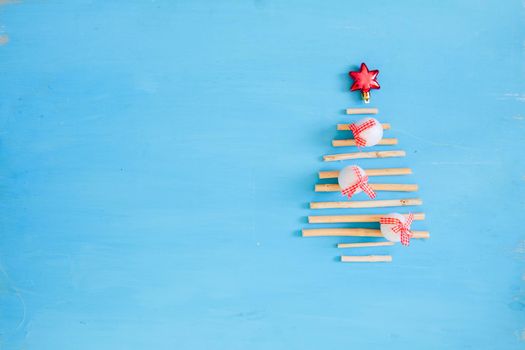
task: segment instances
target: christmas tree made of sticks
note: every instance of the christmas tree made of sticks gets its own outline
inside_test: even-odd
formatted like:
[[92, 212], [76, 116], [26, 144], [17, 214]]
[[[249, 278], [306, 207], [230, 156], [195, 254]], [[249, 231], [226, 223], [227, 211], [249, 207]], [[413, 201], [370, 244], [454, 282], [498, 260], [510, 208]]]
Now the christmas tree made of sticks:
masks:
[[[410, 243], [410, 239], [429, 239], [429, 231], [411, 231], [413, 221], [424, 220], [425, 216], [422, 212], [413, 213], [409, 211], [404, 213], [393, 212], [388, 214], [363, 214], [362, 210], [368, 208], [409, 207], [422, 205], [422, 200], [418, 198], [384, 199], [376, 200], [376, 192], [415, 192], [419, 187], [415, 184], [377, 183], [368, 183], [369, 177], [407, 175], [412, 173], [411, 168], [371, 168], [363, 169], [356, 163], [360, 159], [403, 157], [407, 154], [402, 150], [363, 151], [363, 148], [374, 146], [395, 146], [398, 142], [396, 138], [383, 138], [384, 130], [390, 130], [390, 124], [381, 123], [375, 118], [368, 116], [351, 123], [337, 125], [337, 130], [347, 131], [354, 136], [350, 139], [336, 139], [332, 141], [332, 147], [358, 147], [357, 152], [326, 155], [322, 159], [327, 162], [340, 161], [350, 161], [350, 164], [345, 164], [340, 170], [319, 172], [319, 180], [337, 179], [337, 183], [324, 183], [315, 185], [315, 192], [339, 192], [347, 199], [340, 201], [310, 202], [310, 208], [314, 210], [331, 209], [352, 209], [348, 215], [308, 215], [308, 224], [328, 224], [333, 227], [310, 228], [301, 230], [303, 237], [335, 236], [340, 237], [359, 237], [360, 242], [345, 242], [337, 244], [337, 248], [358, 248], [392, 246], [398, 242], [407, 247]], [[363, 62], [360, 71], [349, 72], [354, 81], [351, 90], [361, 90], [364, 103], [369, 103], [371, 89], [380, 89], [377, 80], [378, 70], [369, 71]], [[341, 255], [341, 262], [392, 262], [392, 255]], [[351, 108], [346, 110], [347, 115], [374, 115], [378, 113], [377, 108]], [[348, 223], [377, 223], [377, 228], [363, 227], [335, 227], [331, 224], [345, 224]], [[354, 200], [360, 196], [367, 196], [369, 200]]]

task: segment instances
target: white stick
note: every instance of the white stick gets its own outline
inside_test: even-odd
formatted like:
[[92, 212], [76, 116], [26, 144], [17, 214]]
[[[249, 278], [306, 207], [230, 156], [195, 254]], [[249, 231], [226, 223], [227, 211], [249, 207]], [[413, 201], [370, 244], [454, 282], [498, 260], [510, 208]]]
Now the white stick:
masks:
[[[349, 126], [349, 124], [337, 124], [337, 130], [342, 131], [350, 131]], [[383, 123], [381, 124], [384, 130], [387, 130], [391, 128], [391, 125], [388, 123]]]
[[337, 244], [338, 249], [339, 248], [354, 248], [367, 247], [386, 246], [391, 246], [395, 244], [394, 242], [386, 241], [384, 242], [376, 242], [356, 243], [343, 243]]
[[376, 114], [378, 113], [378, 109], [376, 108], [349, 108], [345, 110], [347, 115], [366, 114]]
[[[356, 142], [355, 139], [337, 139], [332, 141], [332, 146], [334, 147], [355, 146], [356, 146]], [[379, 141], [378, 145], [396, 145], [399, 141], [395, 138], [384, 138]]]
[[310, 209], [320, 209], [343, 208], [370, 208], [381, 207], [414, 206], [422, 205], [422, 200], [415, 198], [411, 198], [407, 199], [381, 200], [357, 201], [347, 201], [325, 202], [310, 202]]
[[370, 255], [366, 256], [341, 256], [341, 261], [344, 262], [391, 262], [392, 260], [392, 256], [388, 255]]
[[[412, 170], [409, 168], [386, 168], [382, 169], [363, 169], [368, 177], [374, 176], [384, 176], [405, 175], [412, 174]], [[319, 174], [319, 178], [322, 179], [333, 178], [337, 178], [339, 174], [339, 171], [320, 171]]]
[[[308, 216], [308, 223], [344, 223], [367, 222], [379, 222], [381, 218], [385, 214], [359, 214], [357, 215], [335, 215], [313, 216]], [[418, 221], [425, 219], [425, 213], [414, 213], [414, 220]], [[402, 214], [406, 217], [409, 214]]]
[[[373, 191], [387, 191], [408, 192], [414, 192], [418, 190], [418, 184], [369, 184]], [[341, 190], [340, 186], [337, 184], [315, 184], [315, 192], [337, 192]]]
[[[314, 229], [302, 229], [302, 237], [383, 237], [379, 229], [357, 228], [316, 228]], [[412, 234], [411, 238], [416, 239], [427, 239], [431, 237], [428, 231], [412, 231], [411, 230]]]
[[324, 161], [335, 161], [355, 159], [379, 158], [402, 157], [406, 155], [405, 151], [397, 150], [392, 151], [383, 151], [365, 152], [361, 152], [347, 153], [341, 154], [327, 155], [323, 156]]

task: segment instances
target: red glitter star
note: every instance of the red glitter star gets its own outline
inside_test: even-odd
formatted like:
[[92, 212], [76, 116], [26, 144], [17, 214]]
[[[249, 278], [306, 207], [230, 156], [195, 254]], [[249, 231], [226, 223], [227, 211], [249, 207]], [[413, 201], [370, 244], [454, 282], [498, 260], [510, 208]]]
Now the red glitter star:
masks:
[[361, 90], [363, 93], [367, 93], [372, 89], [380, 89], [380, 85], [377, 81], [377, 75], [379, 74], [379, 70], [373, 70], [369, 71], [365, 63], [361, 63], [360, 71], [353, 71], [349, 72], [350, 77], [354, 80], [354, 82], [351, 88], [351, 91]]

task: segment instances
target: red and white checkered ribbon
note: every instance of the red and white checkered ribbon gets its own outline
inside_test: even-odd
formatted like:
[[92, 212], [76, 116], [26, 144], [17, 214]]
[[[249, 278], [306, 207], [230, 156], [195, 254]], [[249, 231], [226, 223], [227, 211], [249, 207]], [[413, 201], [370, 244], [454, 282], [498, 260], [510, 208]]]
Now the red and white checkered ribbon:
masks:
[[354, 166], [352, 169], [357, 178], [357, 182], [350, 186], [345, 188], [341, 191], [343, 195], [347, 196], [350, 200], [355, 193], [358, 188], [365, 192], [372, 200], [377, 196], [368, 183], [368, 176], [366, 175], [363, 176], [359, 168]]
[[366, 146], [366, 141], [364, 138], [360, 137], [360, 134], [364, 131], [376, 125], [376, 123], [374, 119], [370, 119], [360, 125], [357, 125], [353, 123], [348, 125], [349, 128], [352, 132], [358, 148]]
[[387, 217], [383, 217], [379, 220], [381, 224], [393, 224], [392, 231], [396, 233], [400, 234], [401, 244], [408, 247], [412, 233], [410, 230], [410, 226], [414, 219], [414, 214], [410, 213], [404, 222], [396, 218]]

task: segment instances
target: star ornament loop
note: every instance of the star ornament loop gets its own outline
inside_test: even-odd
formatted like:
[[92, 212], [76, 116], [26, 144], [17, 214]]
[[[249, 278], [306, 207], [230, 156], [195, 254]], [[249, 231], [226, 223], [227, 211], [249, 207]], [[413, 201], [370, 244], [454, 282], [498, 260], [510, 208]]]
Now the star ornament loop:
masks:
[[362, 63], [359, 71], [353, 71], [349, 72], [349, 76], [354, 80], [354, 82], [350, 90], [352, 91], [361, 90], [362, 96], [365, 103], [369, 103], [370, 99], [370, 89], [380, 89], [380, 86], [377, 80], [377, 75], [379, 74], [379, 70], [369, 70], [366, 64]]

